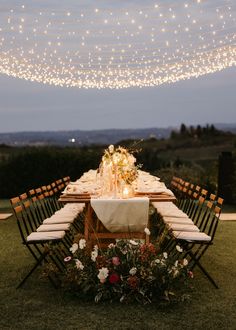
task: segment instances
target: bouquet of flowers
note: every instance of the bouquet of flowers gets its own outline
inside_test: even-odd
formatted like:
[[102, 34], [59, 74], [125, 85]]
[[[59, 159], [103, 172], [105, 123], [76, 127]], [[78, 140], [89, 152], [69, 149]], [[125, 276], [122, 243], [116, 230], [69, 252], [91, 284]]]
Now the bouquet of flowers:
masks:
[[103, 171], [103, 166], [111, 166], [111, 167], [113, 174], [117, 173], [117, 179], [118, 181], [122, 181], [127, 184], [131, 184], [137, 177], [138, 175], [137, 166], [135, 166], [136, 159], [135, 158], [128, 150], [120, 146], [116, 148], [112, 145], [110, 145], [105, 151], [103, 157], [102, 156], [101, 171]]
[[[149, 303], [159, 298], [160, 299], [170, 300], [175, 297], [175, 289], [182, 287], [187, 277], [192, 274], [187, 269], [188, 263], [186, 259], [174, 259], [165, 252], [161, 252], [158, 246], [151, 243], [146, 244], [135, 240], [119, 240], [114, 244], [110, 244], [106, 250], [99, 249], [97, 245], [90, 247], [81, 235], [71, 248], [71, 256], [64, 258], [67, 265], [64, 281], [64, 284], [74, 292], [80, 296], [92, 297], [97, 302], [104, 300], [118, 300], [121, 302], [127, 302], [135, 300], [144, 303]], [[183, 250], [177, 246], [179, 252]], [[145, 232], [149, 231], [146, 227]]]

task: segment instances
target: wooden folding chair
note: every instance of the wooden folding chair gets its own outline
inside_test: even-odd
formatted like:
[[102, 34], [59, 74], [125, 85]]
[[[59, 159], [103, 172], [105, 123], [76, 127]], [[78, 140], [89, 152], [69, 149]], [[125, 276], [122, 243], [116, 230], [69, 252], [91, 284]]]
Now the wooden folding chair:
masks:
[[55, 182], [57, 186], [58, 191], [61, 192], [63, 189], [64, 191], [65, 185], [65, 184], [63, 180], [64, 179], [59, 179], [55, 181]]
[[58, 201], [58, 200], [60, 196], [60, 191], [58, 190], [56, 182], [52, 182], [51, 185], [51, 190], [53, 193], [52, 197], [54, 200], [55, 206], [56, 204], [57, 209], [61, 209], [59, 208], [63, 207], [63, 204]]
[[[40, 233], [34, 231], [34, 224], [29, 216], [26, 212], [19, 197], [15, 197], [10, 200], [17, 222], [22, 242], [26, 247], [35, 260], [35, 264], [33, 266], [19, 284], [17, 288], [21, 287], [26, 281], [40, 265], [44, 262], [48, 263], [52, 261], [58, 270], [58, 271], [62, 271], [65, 267], [63, 262], [62, 255], [59, 245], [63, 240], [65, 236], [65, 231], [52, 231], [48, 232]], [[49, 279], [53, 286], [57, 288], [57, 283], [55, 279], [49, 274]], [[52, 250], [48, 247], [53, 244], [54, 248]]]
[[50, 198], [50, 192], [49, 192], [47, 187], [49, 186], [42, 186], [41, 189], [42, 193], [44, 197], [45, 205], [45, 207], [47, 211], [48, 216], [52, 216], [53, 215], [55, 211], [54, 212], [54, 208], [52, 204], [52, 200]]
[[70, 182], [71, 181], [70, 176], [67, 176], [62, 179], [65, 184], [66, 187]]
[[218, 286], [214, 280], [200, 262], [200, 260], [210, 246], [213, 245], [213, 242], [217, 228], [220, 214], [221, 210], [219, 206], [215, 206], [212, 201], [208, 201], [204, 211], [202, 216], [200, 218], [199, 226], [200, 232], [172, 232], [172, 238], [176, 244], [182, 246], [185, 253], [185, 257], [189, 257], [189, 266], [191, 271], [197, 266], [208, 279], [214, 286], [216, 289]]

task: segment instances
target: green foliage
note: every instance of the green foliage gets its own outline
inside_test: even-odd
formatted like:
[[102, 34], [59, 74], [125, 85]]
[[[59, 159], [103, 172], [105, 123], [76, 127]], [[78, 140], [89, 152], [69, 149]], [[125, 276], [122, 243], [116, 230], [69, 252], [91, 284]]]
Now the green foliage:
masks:
[[188, 263], [184, 256], [185, 254], [181, 249], [182, 253], [169, 255], [161, 250], [160, 244], [146, 244], [136, 240], [119, 240], [114, 244], [110, 244], [107, 249], [100, 250], [96, 244], [91, 252], [91, 245], [88, 246], [84, 238], [80, 238], [77, 243], [73, 244], [71, 249], [72, 255], [65, 258], [67, 265], [67, 270], [62, 282], [66, 284], [66, 288], [82, 298], [90, 296], [96, 302], [109, 300], [109, 301], [132, 302], [136, 301], [144, 304], [159, 300], [178, 301], [182, 297], [183, 289], [189, 276], [187, 267]]
[[90, 168], [97, 168], [103, 151], [101, 147], [67, 148], [46, 147], [48, 148], [24, 148], [21, 152], [13, 153], [5, 160], [0, 163], [0, 197], [11, 197], [19, 194], [34, 187], [41, 186], [62, 177], [69, 175], [73, 181]]
[[213, 193], [217, 193], [217, 169], [212, 166], [208, 168], [205, 168], [195, 163], [189, 164], [182, 164], [179, 166], [174, 166], [163, 168], [159, 170], [154, 172], [154, 175], [158, 176], [169, 188], [172, 188], [170, 184], [173, 176], [176, 176], [182, 178], [186, 181], [188, 181], [194, 184], [199, 185], [204, 188]]
[[207, 125], [203, 127], [199, 126], [201, 125], [187, 127], [186, 125], [182, 123], [180, 127], [180, 128], [179, 132], [175, 131], [171, 131], [171, 139], [177, 138], [179, 139], [188, 138], [201, 139], [219, 137], [233, 136], [233, 134], [229, 132], [226, 132], [216, 129], [214, 125]]

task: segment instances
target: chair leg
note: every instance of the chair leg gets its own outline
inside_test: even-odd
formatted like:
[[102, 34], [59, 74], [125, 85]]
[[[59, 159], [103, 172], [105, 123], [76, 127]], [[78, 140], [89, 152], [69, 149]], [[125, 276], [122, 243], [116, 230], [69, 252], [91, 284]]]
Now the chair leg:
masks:
[[32, 268], [23, 279], [17, 287], [17, 289], [21, 287], [26, 281], [35, 270], [42, 262], [45, 258], [47, 254], [48, 253], [43, 253], [38, 259], [37, 261]]
[[[17, 289], [21, 287], [26, 281], [33, 273], [36, 269], [39, 265], [40, 266], [43, 261], [47, 262], [48, 264], [48, 260], [46, 258], [48, 255], [52, 261], [57, 267], [60, 271], [62, 271], [61, 267], [57, 264], [59, 263], [63, 266], [62, 262], [58, 259], [60, 258], [55, 258], [58, 260], [56, 261], [53, 257], [53, 256], [48, 253], [48, 251], [41, 253], [39, 258], [35, 258], [36, 260], [36, 262], [32, 268], [23, 279], [19, 284], [17, 287]], [[58, 286], [55, 281], [52, 277], [51, 275], [48, 275], [49, 280], [52, 284], [54, 288], [58, 288]], [[29, 249], [29, 246], [28, 247]]]
[[218, 285], [216, 283], [210, 275], [200, 263], [198, 259], [196, 259], [194, 255], [190, 250], [189, 253], [190, 256], [194, 261], [195, 262], [193, 268], [196, 264], [198, 266], [203, 273], [213, 285], [216, 289], [219, 289]]

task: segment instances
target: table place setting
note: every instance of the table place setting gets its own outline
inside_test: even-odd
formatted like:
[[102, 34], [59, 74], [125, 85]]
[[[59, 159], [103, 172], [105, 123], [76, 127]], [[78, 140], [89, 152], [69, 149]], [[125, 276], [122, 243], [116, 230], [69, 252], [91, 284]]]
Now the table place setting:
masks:
[[105, 151], [98, 169], [97, 170], [91, 169], [83, 174], [79, 179], [73, 182], [70, 182], [63, 192], [61, 198], [62, 202], [65, 198], [68, 202], [70, 198], [90, 200], [91, 197], [95, 198], [104, 197], [119, 199], [124, 199], [136, 197], [149, 197], [150, 199], [165, 198], [175, 198], [171, 190], [167, 189], [164, 183], [159, 180], [161, 179], [149, 173], [139, 169], [139, 166], [135, 165], [136, 159], [128, 150], [120, 146], [115, 148], [112, 144]]

